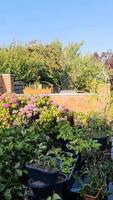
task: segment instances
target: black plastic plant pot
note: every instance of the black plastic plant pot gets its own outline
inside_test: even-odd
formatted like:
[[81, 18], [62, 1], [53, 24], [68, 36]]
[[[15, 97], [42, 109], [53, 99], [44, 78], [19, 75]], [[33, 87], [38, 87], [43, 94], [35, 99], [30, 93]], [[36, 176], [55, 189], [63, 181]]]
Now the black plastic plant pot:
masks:
[[34, 195], [36, 199], [45, 199], [49, 196], [52, 196], [54, 191], [53, 188], [53, 186], [51, 185], [49, 185], [43, 182], [39, 181], [35, 181], [30, 179], [29, 181], [29, 185], [32, 190]]
[[69, 152], [69, 148], [68, 150], [67, 145], [69, 141], [67, 140], [59, 139], [58, 142], [60, 143], [61, 147], [64, 152]]
[[111, 145], [113, 148], [113, 137], [111, 137]]
[[92, 139], [97, 140], [97, 141], [101, 146], [100, 145], [100, 150], [104, 151], [105, 149], [106, 151], [108, 138], [107, 136], [103, 136], [101, 137], [96, 137]]
[[27, 196], [28, 200], [35, 200], [36, 199], [33, 193], [33, 192], [29, 186], [27, 189]]
[[57, 159], [57, 163], [58, 167], [57, 170], [53, 171], [50, 171], [48, 172], [42, 169], [37, 167], [33, 167], [28, 161], [25, 165], [25, 166], [29, 174], [29, 177], [33, 180], [37, 181], [38, 180], [43, 182], [47, 184], [52, 184], [56, 182], [57, 180], [57, 178], [59, 174], [61, 171], [61, 160], [59, 158], [55, 158]]
[[66, 187], [67, 180], [67, 176], [63, 174], [59, 174], [57, 181], [53, 186], [53, 189], [56, 193], [61, 194], [65, 191]]
[[36, 199], [32, 191], [33, 190], [31, 190], [27, 192], [28, 198], [28, 200], [36, 200]]
[[85, 158], [82, 157], [81, 153], [78, 153], [77, 157], [76, 166], [77, 164], [77, 169], [78, 171], [82, 169], [81, 168], [85, 166]]
[[57, 182], [54, 184], [50, 185], [40, 181], [35, 181], [30, 179], [29, 181], [29, 185], [33, 192], [35, 197], [38, 198], [44, 198], [44, 199], [53, 194], [53, 192], [57, 192], [55, 193], [62, 195], [63, 191], [64, 192], [66, 188], [66, 183], [67, 179], [66, 175], [62, 174], [59, 174], [58, 179], [57, 177]]
[[70, 153], [74, 154], [72, 155], [75, 156], [76, 156], [76, 154], [74, 150], [70, 150], [68, 147], [69, 140], [67, 140], [59, 139], [58, 142], [60, 143], [62, 150], [62, 151]]

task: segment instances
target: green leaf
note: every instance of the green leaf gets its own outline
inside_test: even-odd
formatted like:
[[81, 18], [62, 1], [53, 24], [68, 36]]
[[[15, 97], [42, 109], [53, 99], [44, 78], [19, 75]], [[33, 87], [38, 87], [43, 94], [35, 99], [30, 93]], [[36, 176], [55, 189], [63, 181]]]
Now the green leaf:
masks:
[[7, 200], [11, 200], [12, 199], [11, 190], [12, 189], [7, 189], [4, 194], [4, 199]]
[[0, 182], [0, 192], [2, 192], [5, 188], [5, 184], [1, 184]]
[[16, 169], [20, 167], [20, 162], [19, 162], [15, 164], [14, 168]]
[[61, 200], [61, 198], [58, 194], [54, 193], [53, 196], [53, 200]]
[[22, 170], [16, 169], [16, 175], [20, 177], [22, 176]]

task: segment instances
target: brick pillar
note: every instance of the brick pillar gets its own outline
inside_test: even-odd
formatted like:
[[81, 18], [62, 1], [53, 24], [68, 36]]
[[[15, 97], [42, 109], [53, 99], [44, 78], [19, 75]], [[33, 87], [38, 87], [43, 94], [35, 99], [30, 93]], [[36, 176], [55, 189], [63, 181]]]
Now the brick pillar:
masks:
[[4, 86], [2, 75], [0, 73], [0, 94], [3, 94], [3, 84]]
[[7, 92], [8, 93], [13, 93], [14, 92], [14, 88], [13, 75], [9, 74], [2, 74], [2, 79], [3, 87], [2, 85], [3, 89], [3, 93]]

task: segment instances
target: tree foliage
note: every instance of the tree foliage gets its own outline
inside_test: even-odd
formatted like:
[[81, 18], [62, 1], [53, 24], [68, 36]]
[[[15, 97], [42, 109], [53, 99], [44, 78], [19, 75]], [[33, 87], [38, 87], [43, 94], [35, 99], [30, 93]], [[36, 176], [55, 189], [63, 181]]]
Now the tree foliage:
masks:
[[89, 55], [85, 56], [80, 56], [74, 60], [73, 61], [70, 71], [69, 76], [70, 74], [70, 79], [72, 87], [74, 86], [77, 90], [94, 91], [99, 83], [106, 83], [108, 81], [108, 77], [107, 70], [105, 68], [104, 64], [96, 59]]
[[33, 41], [26, 45], [14, 44], [14, 43], [5, 48], [0, 48], [0, 73], [11, 73], [15, 75], [15, 79], [24, 81], [25, 83], [34, 82], [39, 82], [46, 81], [51, 83], [55, 86], [59, 86], [62, 89], [75, 89], [79, 90], [90, 91], [94, 83], [98, 84], [98, 83], [102, 82], [103, 83], [107, 81], [107, 71], [105, 67], [105, 63], [102, 62], [97, 56], [87, 55], [83, 56], [80, 52], [80, 49], [83, 43], [78, 44], [76, 43], [71, 43], [64, 47], [63, 46], [60, 41], [54, 41], [48, 44], [40, 43]]

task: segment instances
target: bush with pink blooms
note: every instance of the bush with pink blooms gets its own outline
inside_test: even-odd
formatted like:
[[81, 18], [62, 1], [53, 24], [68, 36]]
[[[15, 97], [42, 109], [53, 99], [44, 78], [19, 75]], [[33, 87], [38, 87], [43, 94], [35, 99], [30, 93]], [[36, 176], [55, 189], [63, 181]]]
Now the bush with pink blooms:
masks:
[[42, 97], [32, 97], [26, 98], [22, 96], [10, 95], [2, 95], [4, 96], [0, 96], [0, 127], [29, 127], [34, 122], [38, 122], [42, 123], [45, 122], [49, 122], [54, 119], [52, 118], [58, 117], [59, 113], [59, 109], [51, 102], [48, 96]]

